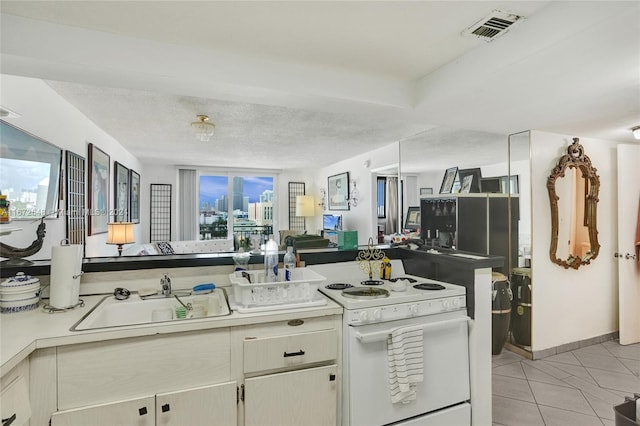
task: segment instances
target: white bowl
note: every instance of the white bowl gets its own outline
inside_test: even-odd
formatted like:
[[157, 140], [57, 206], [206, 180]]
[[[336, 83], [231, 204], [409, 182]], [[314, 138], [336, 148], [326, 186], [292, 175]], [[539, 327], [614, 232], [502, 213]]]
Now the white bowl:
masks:
[[14, 313], [28, 311], [35, 309], [38, 307], [40, 299], [39, 296], [20, 300], [14, 300], [10, 301], [0, 300], [0, 313]]

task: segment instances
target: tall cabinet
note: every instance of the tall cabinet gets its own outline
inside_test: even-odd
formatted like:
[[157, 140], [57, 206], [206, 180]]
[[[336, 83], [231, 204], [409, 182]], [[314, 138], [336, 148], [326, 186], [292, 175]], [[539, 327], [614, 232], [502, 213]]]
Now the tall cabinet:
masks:
[[519, 200], [517, 195], [480, 193], [472, 194], [443, 194], [424, 197], [421, 200], [421, 235], [428, 246], [450, 248], [477, 253], [503, 256], [505, 260], [503, 268], [493, 268], [509, 277], [510, 274], [508, 269], [509, 259], [513, 263], [517, 261], [518, 255], [518, 238]]

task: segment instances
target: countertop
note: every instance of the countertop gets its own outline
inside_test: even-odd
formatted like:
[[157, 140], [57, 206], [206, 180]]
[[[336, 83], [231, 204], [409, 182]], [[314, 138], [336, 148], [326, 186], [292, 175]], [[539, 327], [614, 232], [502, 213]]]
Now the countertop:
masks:
[[232, 311], [231, 315], [218, 317], [198, 318], [158, 323], [80, 331], [70, 331], [70, 328], [102, 300], [106, 295], [80, 296], [86, 305], [69, 311], [57, 313], [49, 313], [43, 309], [43, 301], [39, 308], [25, 312], [0, 315], [0, 376], [4, 375], [37, 349], [58, 346], [123, 338], [134, 337], [246, 325], [269, 322], [284, 321], [300, 318], [306, 318], [342, 314], [343, 308], [327, 298], [327, 305], [312, 307], [289, 309], [285, 308], [266, 312], [240, 313]]

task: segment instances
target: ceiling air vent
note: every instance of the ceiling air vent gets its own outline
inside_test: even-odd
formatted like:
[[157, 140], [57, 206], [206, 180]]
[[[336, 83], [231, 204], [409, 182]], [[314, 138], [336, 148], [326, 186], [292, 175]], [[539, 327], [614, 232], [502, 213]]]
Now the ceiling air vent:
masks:
[[510, 13], [497, 10], [494, 10], [491, 14], [481, 19], [471, 26], [463, 31], [462, 34], [466, 36], [473, 36], [484, 40], [488, 42], [506, 33], [511, 26], [524, 17]]

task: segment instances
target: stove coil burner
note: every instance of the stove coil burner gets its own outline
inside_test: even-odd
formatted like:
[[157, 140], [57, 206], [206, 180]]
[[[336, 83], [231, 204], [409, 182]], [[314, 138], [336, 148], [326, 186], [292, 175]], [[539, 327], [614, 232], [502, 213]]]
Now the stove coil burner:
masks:
[[341, 283], [333, 283], [331, 284], [330, 284], [325, 287], [326, 289], [335, 290], [342, 290], [353, 287], [351, 284]]
[[389, 297], [389, 291], [381, 288], [369, 287], [354, 287], [342, 291], [342, 295], [349, 298], [361, 299], [384, 298]]
[[366, 280], [361, 282], [361, 285], [368, 286], [372, 286], [383, 285], [384, 283], [383, 281], [379, 280]]
[[398, 277], [394, 278], [390, 278], [389, 281], [394, 283], [398, 281], [399, 280], [406, 280], [410, 283], [416, 283], [417, 281], [417, 280], [410, 277]]
[[433, 283], [421, 283], [423, 284], [419, 284], [412, 286], [415, 288], [421, 290], [441, 290], [445, 289], [445, 287], [439, 284]]

